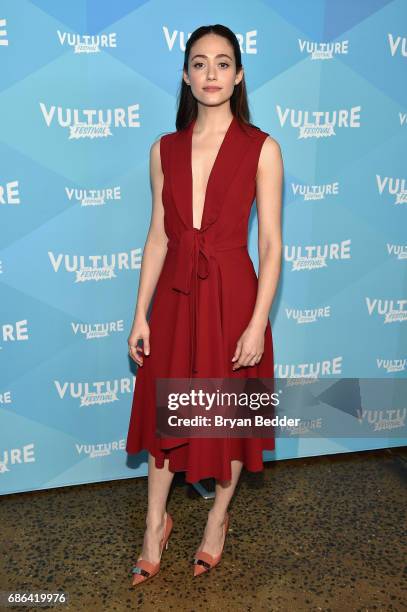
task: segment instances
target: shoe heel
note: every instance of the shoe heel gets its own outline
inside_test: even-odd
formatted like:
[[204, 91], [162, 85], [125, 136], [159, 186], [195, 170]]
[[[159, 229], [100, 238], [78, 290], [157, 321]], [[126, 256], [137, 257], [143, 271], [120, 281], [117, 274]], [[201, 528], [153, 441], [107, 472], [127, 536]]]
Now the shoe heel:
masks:
[[139, 560], [136, 565], [132, 569], [132, 574], [138, 574], [138, 576], [132, 579], [137, 581], [131, 586], [136, 586], [136, 584], [140, 584], [151, 578], [159, 572], [161, 561], [161, 556], [164, 548], [168, 549], [169, 538], [172, 530], [173, 522], [172, 518], [168, 513], [165, 527], [164, 538], [167, 538], [165, 544], [161, 543], [162, 548], [161, 549], [160, 561], [156, 564], [153, 564], [145, 560]]
[[194, 564], [194, 571], [193, 575], [197, 576], [208, 571], [220, 563], [222, 557], [223, 551], [226, 541], [226, 536], [229, 530], [229, 515], [227, 512], [226, 516], [225, 527], [224, 525], [225, 535], [224, 542], [221, 553], [216, 557], [214, 557], [206, 552], [202, 551], [195, 553]]

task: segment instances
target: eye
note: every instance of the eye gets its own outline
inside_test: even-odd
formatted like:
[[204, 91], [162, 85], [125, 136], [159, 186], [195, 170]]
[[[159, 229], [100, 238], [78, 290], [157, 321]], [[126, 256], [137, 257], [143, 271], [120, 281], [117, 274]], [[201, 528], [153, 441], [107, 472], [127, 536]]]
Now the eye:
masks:
[[193, 64], [194, 69], [195, 68], [199, 66], [201, 66], [204, 64], [201, 62], [197, 62]]
[[229, 67], [229, 64], [226, 62], [221, 62], [220, 65], [223, 65], [227, 67], [225, 68]]

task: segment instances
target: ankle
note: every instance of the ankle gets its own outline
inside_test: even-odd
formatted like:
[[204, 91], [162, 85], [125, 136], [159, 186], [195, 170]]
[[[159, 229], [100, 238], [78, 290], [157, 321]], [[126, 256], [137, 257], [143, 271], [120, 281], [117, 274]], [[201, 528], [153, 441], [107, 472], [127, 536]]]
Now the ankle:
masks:
[[223, 509], [211, 508], [208, 512], [208, 517], [210, 517], [214, 519], [220, 523], [224, 523], [226, 518], [227, 510]]
[[160, 528], [164, 525], [167, 513], [165, 510], [162, 513], [154, 511], [155, 512], [147, 512], [146, 519], [146, 526], [149, 528]]

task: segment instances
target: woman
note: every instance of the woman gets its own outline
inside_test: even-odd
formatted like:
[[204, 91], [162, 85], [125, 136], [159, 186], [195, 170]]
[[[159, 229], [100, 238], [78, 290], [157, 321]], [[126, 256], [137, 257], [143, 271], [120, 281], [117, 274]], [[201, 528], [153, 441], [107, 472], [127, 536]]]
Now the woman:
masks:
[[[272, 337], [268, 317], [280, 274], [282, 242], [281, 237], [281, 200], [283, 169], [280, 147], [274, 139], [248, 121], [249, 113], [239, 43], [232, 30], [220, 25], [200, 27], [190, 37], [186, 45], [183, 76], [176, 123], [177, 131], [165, 135], [152, 145], [150, 162], [153, 191], [153, 213], [143, 257], [137, 305], [132, 329], [128, 339], [129, 353], [138, 366], [126, 450], [132, 454], [148, 448], [148, 506], [143, 547], [133, 571], [133, 585], [149, 579], [158, 572], [162, 553], [172, 529], [172, 517], [166, 511], [166, 500], [175, 471], [186, 471], [186, 480], [192, 483], [208, 477], [216, 477], [216, 495], [201, 542], [194, 556], [194, 576], [213, 568], [220, 561], [229, 521], [228, 508], [243, 465], [251, 472], [263, 469], [262, 450], [275, 448], [274, 438], [156, 438], [155, 378], [227, 377], [234, 378], [268, 378], [274, 375]], [[259, 279], [247, 251], [248, 220], [255, 195], [258, 210]], [[147, 311], [155, 288], [154, 304], [148, 325]], [[136, 346], [141, 339], [143, 347]]]

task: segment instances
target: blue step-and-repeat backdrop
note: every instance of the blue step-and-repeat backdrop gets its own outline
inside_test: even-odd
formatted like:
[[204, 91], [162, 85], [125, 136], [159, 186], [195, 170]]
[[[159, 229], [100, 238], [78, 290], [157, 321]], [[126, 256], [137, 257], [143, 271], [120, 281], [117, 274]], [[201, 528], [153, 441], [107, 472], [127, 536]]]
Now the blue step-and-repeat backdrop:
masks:
[[[270, 316], [273, 331], [276, 377], [318, 376], [382, 378], [405, 378], [407, 369], [407, 233], [406, 128], [407, 3], [403, 0], [244, 0], [207, 1], [198, 5], [186, 1], [142, 0], [0, 0], [0, 377], [0, 494], [147, 475], [146, 454], [131, 462], [124, 449], [137, 370], [127, 353], [127, 339], [133, 318], [142, 254], [150, 219], [149, 151], [152, 143], [164, 133], [175, 130], [176, 96], [181, 78], [184, 46], [189, 34], [202, 24], [221, 23], [233, 29], [240, 41], [253, 122], [276, 138], [282, 149], [285, 166], [283, 222], [284, 255], [280, 284]], [[386, 437], [278, 438], [275, 453], [265, 453], [264, 460], [271, 460], [404, 445], [407, 439], [390, 435]], [[257, 267], [257, 221], [255, 204], [250, 221], [250, 253]]]

